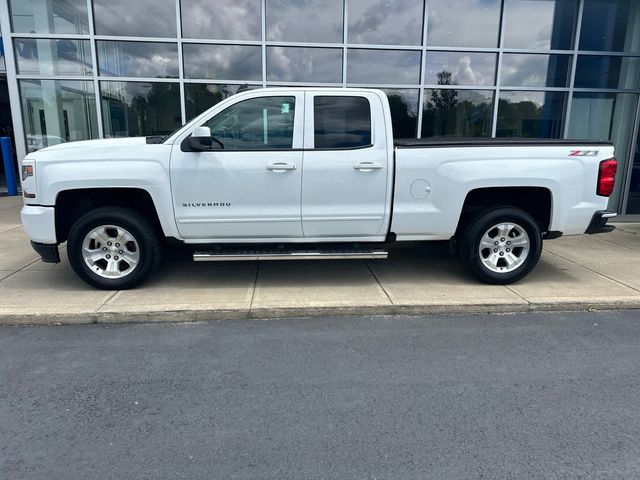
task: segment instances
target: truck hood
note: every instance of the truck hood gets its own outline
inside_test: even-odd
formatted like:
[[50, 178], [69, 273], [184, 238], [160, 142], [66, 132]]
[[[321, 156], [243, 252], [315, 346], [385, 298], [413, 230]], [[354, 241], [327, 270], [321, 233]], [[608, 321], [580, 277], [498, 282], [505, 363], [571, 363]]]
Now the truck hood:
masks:
[[83, 149], [94, 148], [111, 148], [120, 146], [146, 144], [146, 137], [123, 137], [121, 138], [102, 139], [67, 142], [58, 144], [41, 149], [29, 155], [30, 157], [35, 156], [42, 152], [48, 152], [81, 148]]
[[92, 140], [63, 143], [45, 148], [29, 154], [24, 159], [41, 163], [50, 163], [88, 161], [109, 161], [116, 162], [140, 160], [162, 160], [167, 157], [171, 149], [171, 144], [146, 144], [146, 137], [134, 137], [132, 138], [123, 138]]

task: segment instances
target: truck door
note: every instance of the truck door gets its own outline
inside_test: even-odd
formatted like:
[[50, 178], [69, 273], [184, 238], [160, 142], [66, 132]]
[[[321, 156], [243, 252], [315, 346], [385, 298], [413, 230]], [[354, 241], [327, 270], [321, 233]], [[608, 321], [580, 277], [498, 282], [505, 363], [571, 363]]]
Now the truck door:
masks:
[[301, 217], [302, 131], [304, 92], [272, 93], [263, 91], [252, 93], [253, 98], [244, 98], [213, 115], [198, 126], [208, 126], [214, 139], [212, 149], [205, 151], [189, 151], [178, 141], [173, 147], [171, 161], [171, 177], [174, 207], [179, 232], [185, 239], [240, 240], [245, 238], [258, 239], [281, 239], [302, 237]]
[[391, 180], [389, 152], [386, 135], [384, 110], [379, 98], [375, 93], [345, 92], [319, 93], [307, 92], [305, 114], [305, 148], [303, 160], [302, 197], [302, 224], [305, 237], [376, 237], [385, 237], [388, 220], [387, 204]]

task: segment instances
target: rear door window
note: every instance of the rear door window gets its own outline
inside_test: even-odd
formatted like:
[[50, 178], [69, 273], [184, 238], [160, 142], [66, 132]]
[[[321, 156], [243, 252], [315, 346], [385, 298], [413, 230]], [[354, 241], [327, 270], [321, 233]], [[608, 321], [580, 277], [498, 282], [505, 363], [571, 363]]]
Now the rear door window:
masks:
[[363, 97], [335, 96], [315, 96], [314, 101], [314, 145], [316, 149], [337, 149], [366, 147], [371, 145], [371, 109], [368, 99]]

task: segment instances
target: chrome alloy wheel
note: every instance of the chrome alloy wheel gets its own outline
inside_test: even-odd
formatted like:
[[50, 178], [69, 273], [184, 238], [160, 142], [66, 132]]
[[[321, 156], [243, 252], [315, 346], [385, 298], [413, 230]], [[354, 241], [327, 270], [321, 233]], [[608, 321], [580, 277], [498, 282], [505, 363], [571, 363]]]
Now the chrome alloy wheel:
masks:
[[135, 270], [140, 260], [140, 250], [137, 242], [133, 235], [124, 228], [113, 225], [102, 225], [89, 231], [83, 240], [82, 255], [87, 266], [95, 273], [103, 278], [118, 279], [127, 276]]
[[525, 261], [529, 254], [531, 245], [529, 237], [525, 229], [519, 225], [514, 223], [500, 223], [495, 225], [485, 232], [480, 241], [479, 248], [479, 252], [480, 258], [484, 266], [492, 272], [501, 273], [508, 273], [513, 271], [520, 267]]

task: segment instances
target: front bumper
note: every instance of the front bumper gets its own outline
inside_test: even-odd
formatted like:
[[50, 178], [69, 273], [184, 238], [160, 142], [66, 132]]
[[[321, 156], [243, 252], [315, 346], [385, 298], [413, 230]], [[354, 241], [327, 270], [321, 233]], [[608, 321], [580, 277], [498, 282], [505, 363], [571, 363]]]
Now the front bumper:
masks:
[[607, 225], [607, 221], [618, 215], [614, 212], [602, 211], [597, 211], [593, 216], [591, 221], [585, 233], [588, 234], [606, 233], [614, 230], [616, 226]]
[[57, 244], [55, 224], [55, 208], [53, 207], [34, 205], [24, 205], [21, 211], [21, 220], [25, 231], [30, 240], [34, 242], [48, 244]]

